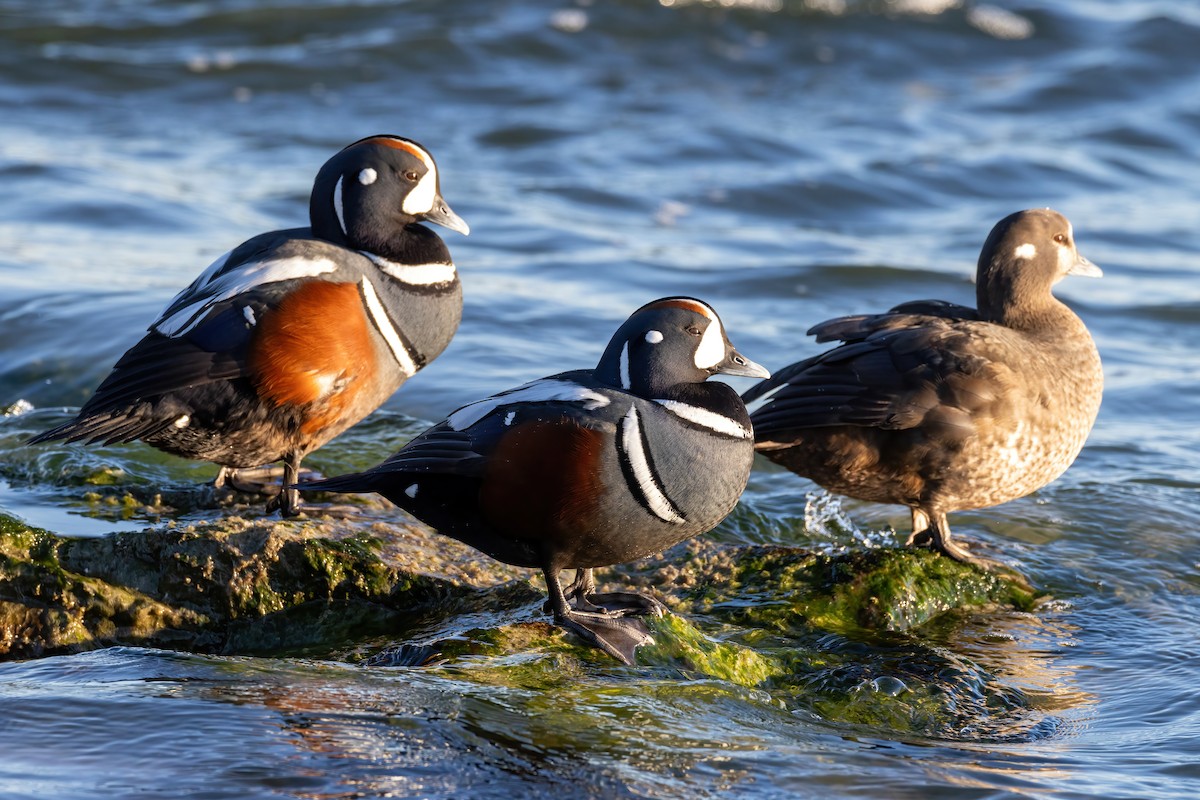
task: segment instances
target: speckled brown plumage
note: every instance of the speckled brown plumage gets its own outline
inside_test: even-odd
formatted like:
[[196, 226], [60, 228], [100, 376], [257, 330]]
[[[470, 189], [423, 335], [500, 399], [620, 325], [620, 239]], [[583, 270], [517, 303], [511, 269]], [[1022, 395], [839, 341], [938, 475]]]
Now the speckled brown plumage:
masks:
[[869, 501], [907, 505], [913, 511], [913, 542], [928, 543], [959, 560], [975, 560], [950, 537], [946, 513], [991, 506], [1032, 493], [1061, 475], [1081, 451], [1100, 406], [1103, 378], [1099, 355], [1083, 321], [1051, 294], [1051, 286], [1067, 274], [1099, 275], [1099, 270], [1076, 252], [1070, 223], [1054, 210], [1039, 209], [1015, 213], [997, 223], [985, 243], [977, 266], [977, 310], [932, 300], [907, 303], [884, 314], [844, 317], [822, 323], [808, 331], [820, 341], [840, 340], [841, 346], [781, 370], [745, 394], [744, 400], [762, 403], [752, 414], [757, 449], [770, 459], [832, 491]]

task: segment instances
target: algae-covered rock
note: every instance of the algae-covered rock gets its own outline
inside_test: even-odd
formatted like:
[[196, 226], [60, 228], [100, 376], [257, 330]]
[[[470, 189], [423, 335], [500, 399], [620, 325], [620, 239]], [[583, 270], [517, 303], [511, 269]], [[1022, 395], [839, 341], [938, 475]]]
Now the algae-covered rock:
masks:
[[[432, 629], [477, 630], [467, 639], [478, 652], [486, 652], [488, 629], [504, 630], [503, 639], [511, 646], [515, 609], [540, 624], [542, 594], [527, 582], [532, 572], [503, 566], [455, 541], [393, 517], [386, 523], [367, 517], [294, 521], [250, 520], [232, 516], [190, 525], [174, 524], [100, 538], [69, 539], [0, 516], [0, 657], [24, 657], [123, 643], [229, 653], [327, 652], [373, 636], [388, 636], [393, 643], [418, 639]], [[614, 586], [652, 588], [675, 611], [710, 625], [730, 625], [738, 638], [716, 644], [675, 616], [653, 621], [655, 644], [643, 649], [642, 663], [696, 672], [748, 686], [796, 670], [796, 663], [763, 659], [756, 644], [763, 636], [821, 631], [907, 631], [948, 610], [1003, 605], [1019, 608], [1026, 600], [1009, 583], [931, 553], [911, 550], [875, 550], [830, 556], [787, 547], [722, 545], [702, 538], [608, 574]], [[484, 626], [468, 616], [496, 612]], [[603, 657], [587, 650], [588, 661]], [[550, 628], [557, 641], [566, 634]]]
[[641, 563], [624, 570], [629, 581], [659, 590], [673, 609], [685, 613], [700, 613], [748, 627], [793, 632], [799, 627], [836, 631], [906, 631], [920, 626], [950, 610], [999, 606], [1028, 609], [1035, 599], [1018, 584], [926, 550], [913, 548], [874, 549], [829, 555], [788, 546], [723, 546], [702, 539], [689, 542], [674, 551], [666, 564]]
[[275, 652], [334, 643], [355, 635], [396, 632], [431, 608], [442, 607], [459, 612], [481, 607], [480, 578], [488, 585], [515, 577], [500, 567], [484, 575], [467, 552], [447, 552], [443, 542], [426, 550], [410, 548], [410, 556], [427, 558], [425, 567], [384, 559], [385, 543], [369, 526], [335, 522], [273, 522], [226, 518], [215, 522], [123, 533], [103, 538], [67, 539], [0, 514], [0, 657], [27, 657], [125, 642], [193, 650], [247, 653]]

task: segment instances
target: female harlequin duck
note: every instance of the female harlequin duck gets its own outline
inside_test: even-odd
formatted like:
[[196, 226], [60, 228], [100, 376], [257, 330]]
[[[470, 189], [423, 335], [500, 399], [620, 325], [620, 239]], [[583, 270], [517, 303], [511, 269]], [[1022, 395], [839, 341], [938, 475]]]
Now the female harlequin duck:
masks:
[[[301, 485], [301, 489], [346, 492], [378, 492], [438, 530], [506, 563], [543, 569], [549, 592], [548, 608], [558, 622], [628, 664], [636, 647], [648, 639], [645, 624], [626, 615], [659, 611], [656, 601], [634, 593], [594, 594], [593, 568], [640, 558], [713, 528], [733, 509], [747, 481], [753, 457], [752, 434], [744, 405], [729, 385], [705, 380], [716, 373], [764, 378], [769, 373], [734, 350], [716, 313], [705, 302], [676, 296], [652, 302], [636, 311], [616, 332], [595, 369], [561, 373], [467, 405], [416, 438], [387, 461], [365, 472]], [[578, 570], [565, 593], [557, 576], [566, 567]]]
[[1071, 223], [1049, 208], [1018, 212], [1001, 220], [986, 238], [977, 266], [977, 309], [936, 301], [905, 303], [884, 314], [843, 317], [818, 324], [807, 332], [821, 342], [839, 339], [843, 345], [783, 369], [742, 396], [749, 403], [762, 402], [752, 413], [757, 449], [772, 460], [834, 492], [869, 501], [907, 505], [911, 509], [913, 530], [908, 544], [926, 544], [957, 560], [995, 566], [952, 541], [946, 513], [990, 506], [1027, 495], [1058, 477], [1077, 458], [1101, 404], [1103, 376], [1098, 352], [1082, 320], [1051, 295], [1051, 287], [1066, 275], [1100, 276], [1100, 270], [1076, 252]]
[[[464, 234], [470, 230], [441, 197], [437, 167], [429, 153], [415, 141], [380, 134], [352, 143], [326, 162], [316, 176], [310, 200], [310, 226], [258, 235], [217, 260], [171, 302], [143, 339], [124, 354], [74, 420], [31, 439], [116, 443], [140, 439], [166, 452], [221, 464], [217, 485], [236, 478], [234, 470], [284, 460], [285, 487], [296, 481], [301, 458], [374, 411], [408, 378], [443, 351], [457, 329], [462, 309], [461, 286], [448, 250], [437, 235], [417, 223], [428, 220]], [[283, 515], [298, 513], [298, 493], [286, 487], [278, 499]]]

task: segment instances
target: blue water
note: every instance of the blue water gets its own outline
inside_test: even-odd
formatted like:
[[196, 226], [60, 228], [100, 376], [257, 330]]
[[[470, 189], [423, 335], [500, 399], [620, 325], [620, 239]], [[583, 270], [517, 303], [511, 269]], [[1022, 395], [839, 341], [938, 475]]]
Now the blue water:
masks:
[[[581, 695], [524, 699], [478, 683], [322, 661], [205, 657], [126, 648], [0, 665], [0, 795], [7, 797], [576, 797], [923, 797], [1190, 798], [1200, 794], [1200, 710], [1195, 677], [1200, 649], [1200, 477], [1200, 6], [1168, 0], [979, 2], [952, 0], [578, 0], [122, 2], [0, 0], [0, 404], [0, 507], [64, 534], [95, 535], [141, 525], [78, 503], [72, 477], [103, 468], [132, 483], [207, 480], [215, 469], [162, 457], [143, 447], [27, 449], [19, 442], [77, 407], [171, 297], [216, 256], [259, 231], [302, 224], [314, 171], [343, 144], [380, 131], [417, 138], [439, 159], [444, 197], [473, 227], [470, 238], [444, 234], [465, 281], [464, 325], [446, 353], [393, 397], [354, 445], [333, 445], [325, 463], [374, 462], [449, 408], [544, 374], [594, 363], [613, 328], [641, 302], [676, 292], [710, 300], [743, 353], [773, 368], [817, 351], [803, 331], [819, 320], [929, 296], [970, 304], [974, 259], [991, 224], [1013, 210], [1049, 204], [1072, 219], [1081, 251], [1106, 271], [1102, 281], [1064, 280], [1057, 291], [1089, 324], [1106, 365], [1105, 403], [1087, 448], [1066, 476], [1028, 499], [955, 517], [955, 532], [1001, 552], [1059, 600], [1034, 614], [979, 615], [921, 634], [932, 648], [986, 668], [1032, 698], [1029, 712], [1006, 731], [990, 724], [931, 739], [850, 727], [731, 686], [615, 670], [580, 676]], [[828, 546], [830, 534], [808, 505], [812, 485], [764, 464], [754, 474], [741, 512], [715, 534], [723, 539]], [[871, 540], [907, 527], [899, 508], [833, 502]], [[638, 708], [607, 698], [606, 687], [641, 679]]]

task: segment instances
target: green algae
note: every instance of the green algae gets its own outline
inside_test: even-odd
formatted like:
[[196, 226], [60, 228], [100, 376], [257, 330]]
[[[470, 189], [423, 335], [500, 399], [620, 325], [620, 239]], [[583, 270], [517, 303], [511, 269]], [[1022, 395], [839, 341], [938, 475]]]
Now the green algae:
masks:
[[371, 537], [318, 524], [258, 523], [232, 518], [202, 525], [129, 532], [96, 539], [65, 539], [0, 514], [0, 657], [26, 657], [87, 649], [115, 643], [145, 644], [208, 651], [257, 653], [342, 642], [352, 635], [398, 629], [400, 622], [422, 610], [476, 594], [476, 589], [383, 564], [378, 554], [381, 545]]
[[747, 687], [756, 687], [782, 674], [785, 668], [781, 661], [745, 646], [713, 640], [681, 616], [668, 613], [661, 617], [651, 617], [646, 620], [654, 639], [652, 643], [639, 648], [636, 655], [639, 664], [679, 669]]
[[1015, 583], [993, 574], [922, 549], [873, 549], [833, 555], [818, 554], [804, 549], [772, 546], [693, 550], [676, 572], [692, 571], [691, 580], [681, 584], [675, 610], [703, 614], [746, 627], [781, 632], [801, 632], [806, 628], [838, 632], [863, 631], [908, 631], [919, 627], [947, 612], [968, 608], [1009, 607], [1027, 610], [1035, 598]]

